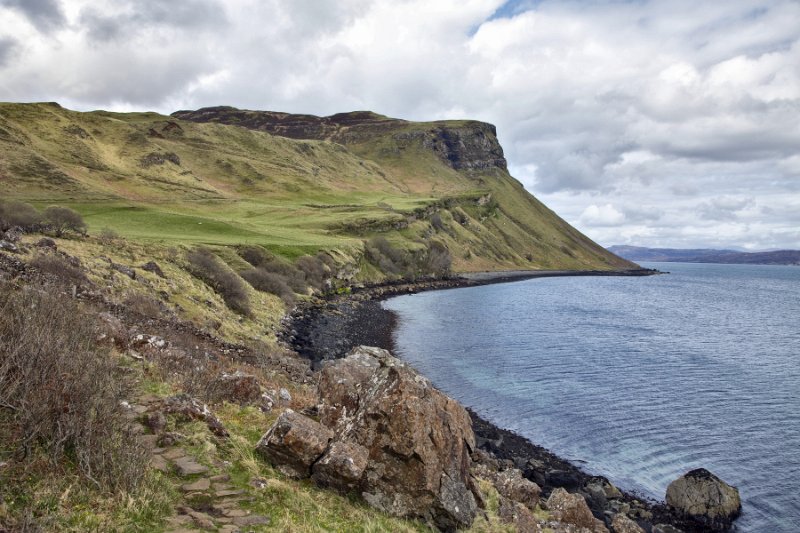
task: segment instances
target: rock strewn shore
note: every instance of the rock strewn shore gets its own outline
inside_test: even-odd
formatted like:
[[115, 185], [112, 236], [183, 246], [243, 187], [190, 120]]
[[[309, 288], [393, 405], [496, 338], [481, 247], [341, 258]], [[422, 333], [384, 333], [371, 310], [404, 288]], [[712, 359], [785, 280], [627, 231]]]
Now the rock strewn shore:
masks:
[[[544, 277], [567, 276], [640, 276], [661, 274], [649, 268], [631, 271], [595, 272], [580, 271], [520, 271], [473, 273], [456, 278], [440, 280], [426, 280], [415, 283], [396, 283], [356, 288], [351, 294], [335, 296], [301, 305], [285, 322], [281, 338], [297, 352], [313, 361], [317, 366], [323, 361], [342, 357], [355, 346], [367, 345], [394, 350], [393, 333], [397, 323], [396, 314], [383, 308], [380, 302], [389, 297], [426, 291], [474, 286]], [[668, 524], [688, 533], [707, 531], [701, 524], [677, 514], [661, 502], [650, 501], [633, 493], [619, 490], [602, 477], [590, 475], [566, 460], [512, 432], [498, 427], [468, 409], [473, 423], [478, 449], [488, 453], [500, 463], [514, 466], [522, 471], [526, 477], [540, 485], [545, 497], [558, 487], [583, 494], [595, 515], [609, 524], [615, 514], [623, 511], [635, 517], [648, 533], [657, 524]]]

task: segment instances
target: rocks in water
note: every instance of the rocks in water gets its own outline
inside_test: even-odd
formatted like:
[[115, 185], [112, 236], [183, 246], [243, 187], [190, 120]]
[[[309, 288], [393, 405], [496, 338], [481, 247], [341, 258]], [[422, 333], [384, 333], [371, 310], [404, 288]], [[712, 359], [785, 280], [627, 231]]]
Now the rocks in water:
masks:
[[609, 533], [603, 522], [595, 518], [591, 512], [583, 496], [576, 494], [571, 494], [561, 488], [557, 488], [551, 494], [547, 501], [547, 507], [555, 520], [582, 528], [586, 528], [595, 533]]
[[616, 514], [612, 521], [611, 526], [614, 533], [645, 533], [645, 531], [634, 521], [623, 514]]
[[326, 365], [320, 374], [319, 392], [322, 399], [320, 418], [323, 424], [334, 429], [337, 440], [356, 442], [368, 451], [369, 460], [362, 482], [362, 495], [371, 505], [395, 515], [422, 518], [442, 529], [449, 530], [470, 525], [478, 510], [469, 469], [471, 451], [475, 445], [470, 418], [462, 406], [433, 387], [429, 381], [385, 350], [363, 346], [353, 349], [345, 358]]
[[741, 512], [741, 500], [737, 489], [729, 485], [707, 470], [700, 468], [688, 472], [674, 481], [668, 486], [666, 494], [666, 502], [668, 506], [703, 523], [706, 527], [719, 530], [726, 529]]
[[224, 373], [214, 380], [210, 386], [215, 398], [243, 405], [256, 403], [262, 398], [262, 390], [255, 375], [245, 373], [241, 371], [237, 371], [232, 373]]
[[308, 478], [311, 474], [311, 467], [325, 452], [333, 436], [333, 432], [321, 424], [290, 409], [286, 409], [279, 417], [270, 429], [266, 432], [257, 445], [256, 451], [266, 458], [280, 471], [286, 475], [297, 478]]
[[312, 467], [312, 478], [318, 485], [335, 489], [346, 493], [358, 488], [368, 462], [368, 451], [363, 446], [350, 442], [337, 441], [332, 443], [326, 452]]

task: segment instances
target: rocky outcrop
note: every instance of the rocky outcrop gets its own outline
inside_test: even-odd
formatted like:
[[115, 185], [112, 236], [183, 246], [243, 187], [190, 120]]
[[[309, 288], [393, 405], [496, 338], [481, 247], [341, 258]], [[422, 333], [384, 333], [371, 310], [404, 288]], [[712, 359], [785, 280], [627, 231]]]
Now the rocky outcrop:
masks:
[[616, 514], [613, 519], [611, 525], [614, 533], [645, 533], [645, 531], [635, 522], [623, 514]]
[[279, 471], [288, 476], [296, 478], [308, 478], [311, 474], [311, 467], [327, 449], [329, 443], [333, 437], [332, 431], [315, 421], [288, 408], [279, 417], [273, 425], [261, 439], [257, 445], [256, 451], [270, 461]]
[[719, 530], [726, 529], [741, 512], [741, 502], [738, 490], [729, 485], [707, 470], [700, 468], [688, 472], [674, 481], [667, 487], [666, 500], [668, 506], [701, 522], [709, 528]]
[[216, 399], [230, 402], [242, 405], [253, 404], [262, 399], [262, 391], [256, 376], [240, 371], [236, 371], [232, 373], [223, 373], [210, 384], [211, 395]]
[[571, 494], [561, 488], [557, 488], [551, 494], [547, 501], [547, 507], [553, 517], [556, 521], [576, 526], [580, 528], [585, 528], [594, 533], [609, 533], [603, 522], [593, 516], [584, 498], [578, 494]]
[[369, 459], [362, 482], [362, 495], [371, 505], [399, 516], [422, 518], [445, 530], [468, 526], [478, 512], [469, 471], [471, 449], [475, 446], [469, 415], [458, 403], [434, 388], [428, 380], [384, 350], [362, 346], [354, 349], [344, 358], [326, 366], [320, 374], [319, 392], [322, 399], [319, 412], [321, 422], [334, 430], [337, 439], [356, 443], [366, 448]]
[[366, 469], [369, 457], [367, 449], [357, 444], [350, 442], [337, 441], [332, 443], [326, 452], [313, 466], [312, 479], [320, 486], [332, 488], [341, 492], [346, 493], [358, 489]]
[[196, 122], [214, 122], [239, 126], [293, 139], [328, 140], [345, 145], [357, 145], [368, 141], [380, 135], [390, 134], [393, 144], [386, 150], [397, 152], [413, 147], [431, 151], [450, 167], [457, 170], [487, 170], [495, 168], [506, 170], [507, 164], [493, 125], [477, 121], [441, 121], [425, 123], [412, 123], [366, 111], [342, 113], [324, 117], [265, 111], [251, 111], [222, 106], [199, 109], [195, 111], [180, 111], [173, 113], [173, 117]]

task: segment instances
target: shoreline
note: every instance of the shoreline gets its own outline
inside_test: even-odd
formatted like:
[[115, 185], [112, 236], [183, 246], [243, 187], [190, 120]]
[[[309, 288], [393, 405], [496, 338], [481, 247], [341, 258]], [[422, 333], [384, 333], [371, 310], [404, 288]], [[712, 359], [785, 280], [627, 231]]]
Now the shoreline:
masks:
[[[326, 360], [341, 358], [354, 346], [369, 345], [395, 351], [393, 333], [399, 320], [395, 313], [382, 307], [381, 301], [399, 295], [510, 282], [548, 277], [593, 276], [643, 276], [664, 274], [651, 268], [622, 271], [512, 271], [465, 273], [456, 278], [365, 286], [354, 289], [351, 294], [330, 296], [300, 305], [285, 321], [279, 338], [302, 356], [311, 360], [315, 370]], [[519, 468], [525, 477], [537, 483], [545, 496], [558, 487], [583, 494], [596, 517], [609, 523], [614, 513], [626, 511], [649, 531], [655, 524], [669, 524], [687, 533], [697, 533], [707, 530], [697, 523], [673, 512], [665, 504], [620, 488], [620, 497], [608, 500], [602, 488], [611, 484], [606, 478], [590, 474], [578, 466], [522, 436], [500, 427], [480, 416], [471, 407], [464, 405], [472, 420], [478, 450], [488, 453], [501, 464]]]

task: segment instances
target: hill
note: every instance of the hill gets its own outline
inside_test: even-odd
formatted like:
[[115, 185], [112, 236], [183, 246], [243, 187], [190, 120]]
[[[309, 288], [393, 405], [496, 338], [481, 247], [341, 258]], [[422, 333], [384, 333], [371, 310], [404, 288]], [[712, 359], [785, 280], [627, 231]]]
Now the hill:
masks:
[[701, 263], [738, 264], [785, 265], [800, 265], [800, 250], [783, 250], [764, 252], [740, 252], [733, 250], [705, 249], [679, 249], [651, 248], [621, 245], [615, 245], [607, 248], [613, 253], [632, 261], [677, 262]]

